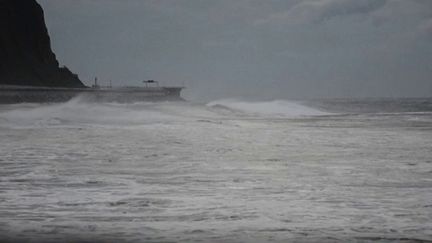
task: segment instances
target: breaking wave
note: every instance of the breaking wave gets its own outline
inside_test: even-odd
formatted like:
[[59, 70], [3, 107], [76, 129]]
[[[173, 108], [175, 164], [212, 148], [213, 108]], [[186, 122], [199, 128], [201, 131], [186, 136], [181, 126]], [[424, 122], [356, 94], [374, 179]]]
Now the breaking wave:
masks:
[[295, 102], [280, 100], [265, 102], [250, 102], [234, 100], [232, 99], [215, 101], [208, 104], [196, 104], [188, 102], [142, 102], [129, 104], [111, 103], [98, 103], [88, 102], [78, 97], [66, 103], [54, 104], [27, 104], [5, 105], [0, 106], [0, 126], [51, 126], [84, 124], [91, 125], [114, 125], [122, 126], [156, 124], [166, 124], [176, 122], [183, 122], [201, 120], [199, 119], [211, 120], [223, 118], [237, 118], [255, 116], [291, 118], [310, 116], [316, 116], [330, 114]]
[[83, 101], [79, 97], [68, 102], [59, 104], [22, 104], [3, 106], [0, 109], [0, 125], [25, 126], [63, 125], [86, 124], [109, 125], [124, 125], [159, 124], [177, 119], [177, 117], [169, 112], [164, 112], [164, 107], [169, 110], [170, 103], [162, 103], [158, 104], [149, 102], [145, 102], [132, 104], [106, 103], [91, 103]]
[[252, 102], [244, 101], [233, 99], [224, 99], [215, 101], [209, 103], [208, 106], [213, 107], [219, 107], [256, 115], [275, 116], [292, 118], [310, 116], [314, 116], [329, 115], [330, 113], [325, 112], [302, 104], [299, 102], [283, 100], [278, 100], [262, 102]]

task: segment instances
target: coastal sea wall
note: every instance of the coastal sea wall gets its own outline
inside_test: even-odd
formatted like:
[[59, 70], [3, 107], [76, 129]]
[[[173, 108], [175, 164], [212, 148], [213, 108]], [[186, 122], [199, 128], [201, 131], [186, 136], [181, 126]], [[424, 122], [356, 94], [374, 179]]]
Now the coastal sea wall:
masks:
[[121, 88], [103, 89], [81, 88], [74, 89], [68, 88], [38, 88], [28, 87], [30, 88], [14, 87], [5, 88], [0, 87], [0, 104], [31, 103], [51, 103], [66, 102], [76, 97], [80, 97], [86, 101], [95, 102], [110, 102], [127, 103], [145, 101], [176, 101], [183, 100], [180, 95], [182, 88], [176, 87], [144, 88]]

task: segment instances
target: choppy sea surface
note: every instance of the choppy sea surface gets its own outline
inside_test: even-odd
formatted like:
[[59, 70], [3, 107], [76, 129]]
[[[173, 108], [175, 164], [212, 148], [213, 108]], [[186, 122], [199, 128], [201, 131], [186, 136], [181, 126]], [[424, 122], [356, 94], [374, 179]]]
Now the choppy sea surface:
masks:
[[27, 242], [275, 242], [432, 242], [432, 99], [389, 99], [286, 101], [249, 102], [237, 100], [218, 100], [205, 105], [188, 102], [137, 103], [133, 104], [89, 103], [76, 99], [64, 104], [25, 104], [0, 106], [0, 241]]

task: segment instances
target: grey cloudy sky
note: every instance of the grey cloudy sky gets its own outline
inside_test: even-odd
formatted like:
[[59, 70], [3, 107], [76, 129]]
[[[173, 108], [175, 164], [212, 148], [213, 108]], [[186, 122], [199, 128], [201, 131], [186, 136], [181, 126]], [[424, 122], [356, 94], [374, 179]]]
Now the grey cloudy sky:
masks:
[[44, 8], [53, 46], [61, 63], [67, 65], [89, 85], [94, 75], [105, 81], [112, 79], [115, 84], [137, 85], [141, 79], [156, 79], [167, 85], [187, 84], [186, 96], [193, 99], [206, 100], [228, 97], [246, 97], [260, 99], [283, 99], [325, 97], [432, 96], [432, 0], [426, 0], [37, 0]]

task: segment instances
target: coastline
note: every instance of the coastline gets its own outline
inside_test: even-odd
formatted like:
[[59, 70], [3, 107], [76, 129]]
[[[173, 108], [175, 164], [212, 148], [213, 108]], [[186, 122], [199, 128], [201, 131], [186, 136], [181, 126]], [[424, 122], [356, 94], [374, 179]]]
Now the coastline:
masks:
[[76, 97], [80, 96], [89, 101], [100, 102], [112, 102], [127, 103], [143, 101], [181, 101], [185, 100], [180, 96], [183, 87], [118, 87], [108, 88], [104, 87], [100, 88], [76, 88], [54, 87], [19, 86], [9, 85], [0, 85], [0, 104], [33, 103], [53, 103], [66, 102]]

